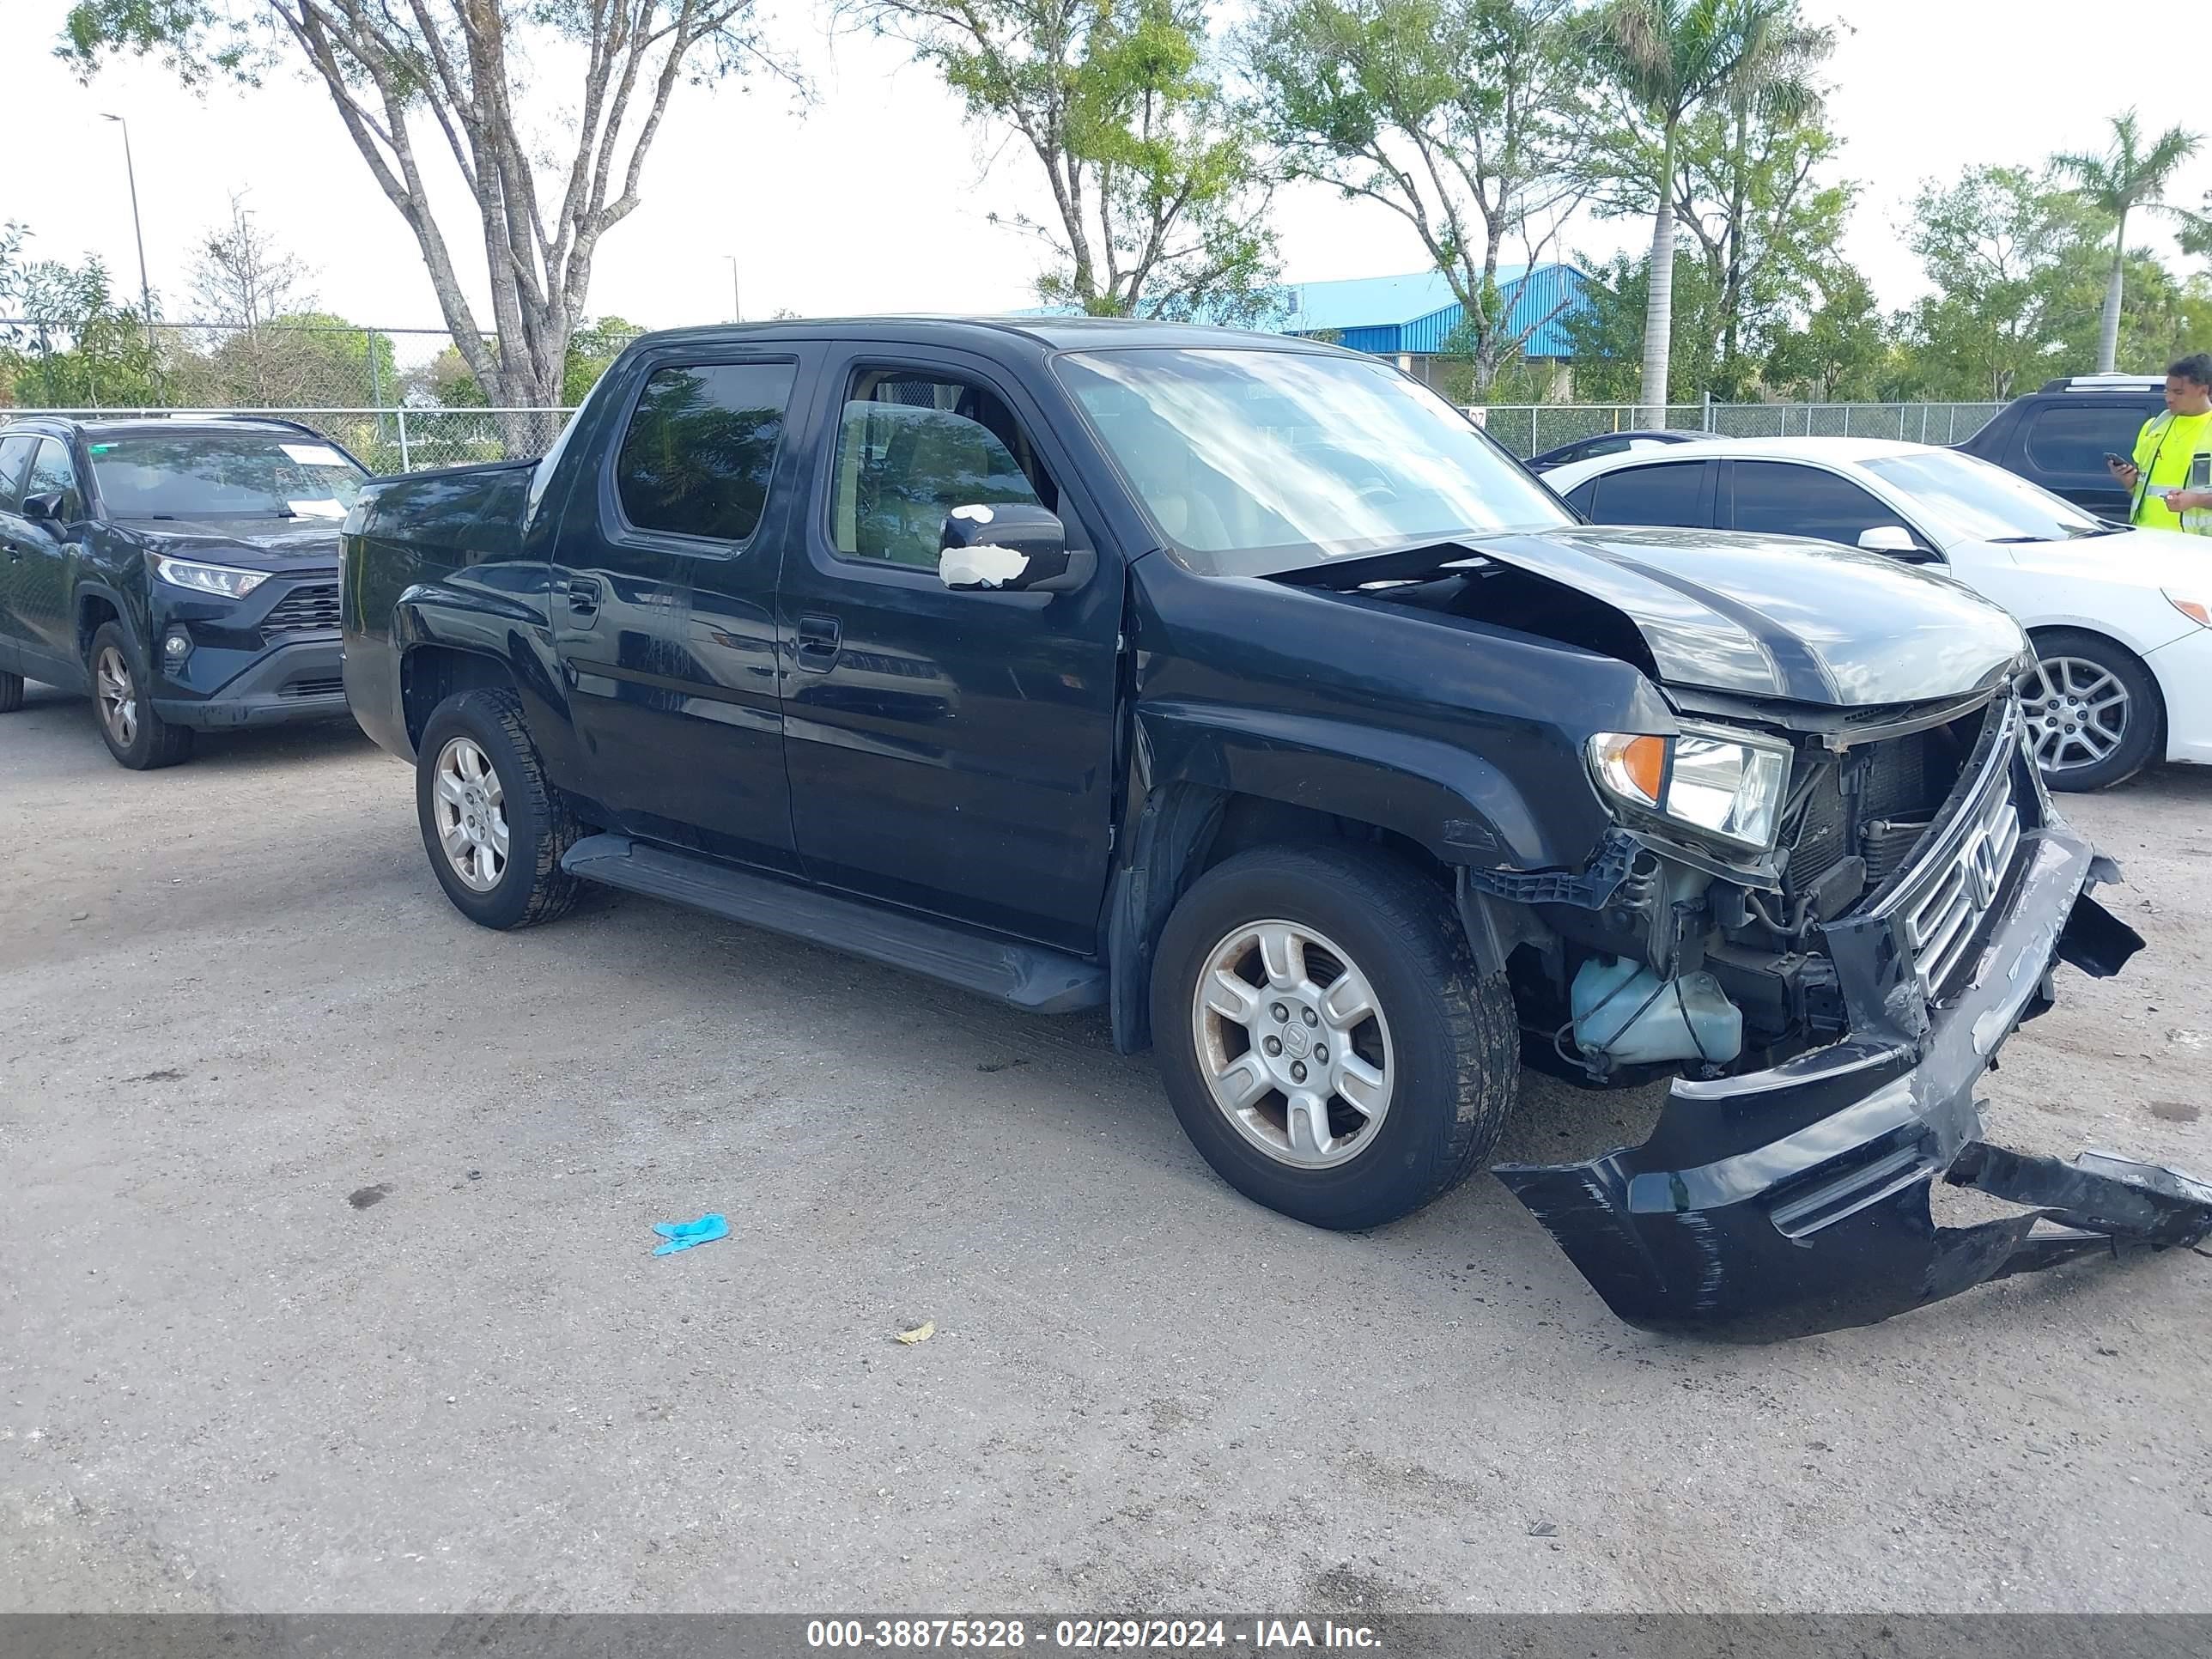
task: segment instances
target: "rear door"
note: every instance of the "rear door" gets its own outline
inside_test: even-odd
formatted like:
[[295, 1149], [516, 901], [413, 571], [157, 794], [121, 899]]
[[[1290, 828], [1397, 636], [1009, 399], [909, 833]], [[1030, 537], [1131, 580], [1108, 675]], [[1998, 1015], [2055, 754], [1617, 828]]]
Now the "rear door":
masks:
[[2064, 401], [2046, 402], [2027, 411], [2001, 464], [2090, 511], [2119, 520], [2126, 520], [2131, 503], [2130, 493], [2112, 478], [2103, 459], [2106, 452], [2130, 456], [2143, 423], [2163, 407], [2160, 400], [2123, 400], [2087, 396], [2076, 402], [2070, 393]]
[[[1091, 538], [1097, 517], [1082, 496], [1067, 456], [1024, 391], [990, 365], [957, 352], [907, 348], [883, 353], [853, 347], [830, 363], [823, 383], [828, 394], [809, 448], [817, 472], [803, 526], [794, 528], [777, 601], [788, 674], [786, 747], [798, 844], [807, 874], [820, 883], [1073, 950], [1094, 950], [1110, 844], [1121, 564]], [[954, 505], [1011, 501], [1040, 504], [1061, 516], [1072, 547], [1094, 550], [1098, 568], [1080, 590], [1059, 594], [948, 591], [936, 574], [939, 531]]]
[[1586, 482], [1567, 495], [1570, 501], [1596, 524], [1709, 528], [1714, 524], [1713, 462], [1694, 459], [1624, 467]]
[[568, 500], [553, 556], [550, 605], [588, 790], [632, 834], [772, 869], [793, 868], [789, 798], [784, 768], [774, 607], [776, 577], [792, 520], [793, 457], [784, 440], [815, 349], [779, 342], [772, 347], [661, 351], [632, 371], [599, 455]]
[[63, 661], [56, 662], [32, 617], [49, 603], [54, 540], [48, 527], [23, 518], [20, 510], [27, 476], [43, 444], [53, 442], [33, 433], [0, 437], [0, 668], [44, 682], [73, 687], [77, 684], [73, 651]]

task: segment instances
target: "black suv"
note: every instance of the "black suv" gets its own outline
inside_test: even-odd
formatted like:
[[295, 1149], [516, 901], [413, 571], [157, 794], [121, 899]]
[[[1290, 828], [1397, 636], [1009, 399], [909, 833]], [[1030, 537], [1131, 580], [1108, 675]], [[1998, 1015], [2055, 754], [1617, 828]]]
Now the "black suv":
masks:
[[94, 696], [106, 744], [121, 765], [141, 770], [186, 759], [196, 730], [343, 715], [336, 566], [339, 524], [368, 475], [352, 457], [314, 428], [283, 420], [150, 416], [85, 421], [33, 416], [0, 427], [0, 713], [20, 708], [27, 678]]
[[2118, 522], [2128, 521], [2130, 493], [2113, 478], [2103, 459], [2106, 452], [2130, 455], [2143, 422], [2164, 410], [2163, 378], [2112, 374], [2057, 379], [2010, 403], [1977, 433], [1954, 447], [2013, 471], [2090, 511]]

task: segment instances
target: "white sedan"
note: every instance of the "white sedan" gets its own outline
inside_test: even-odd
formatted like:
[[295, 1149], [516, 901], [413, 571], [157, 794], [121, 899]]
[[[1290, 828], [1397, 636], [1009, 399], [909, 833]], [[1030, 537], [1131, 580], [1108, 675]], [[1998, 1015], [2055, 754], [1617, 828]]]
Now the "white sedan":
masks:
[[1810, 537], [1936, 568], [2008, 609], [2030, 633], [2040, 660], [2020, 682], [2039, 762], [2051, 787], [2087, 791], [2122, 781], [2153, 760], [2212, 764], [2212, 538], [2115, 526], [2002, 468], [1954, 451], [1904, 442], [1837, 438], [1707, 440], [1570, 464], [1545, 473], [1543, 481], [1595, 523], [1686, 526]]

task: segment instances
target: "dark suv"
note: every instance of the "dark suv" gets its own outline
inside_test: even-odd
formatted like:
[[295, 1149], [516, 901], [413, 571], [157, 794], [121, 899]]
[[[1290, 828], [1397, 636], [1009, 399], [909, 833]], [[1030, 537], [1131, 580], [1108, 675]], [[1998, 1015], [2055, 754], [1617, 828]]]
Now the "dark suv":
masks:
[[94, 696], [104, 738], [118, 763], [137, 770], [178, 763], [190, 754], [195, 730], [344, 715], [336, 580], [338, 527], [368, 475], [351, 456], [313, 428], [282, 420], [159, 416], [82, 421], [34, 416], [0, 427], [0, 713], [20, 708], [27, 678]]
[[2107, 452], [2130, 455], [2144, 422], [2165, 410], [2162, 378], [2113, 374], [2060, 378], [2015, 399], [1957, 448], [2010, 471], [2104, 518], [2126, 523], [2130, 503], [2130, 492], [2112, 477], [2103, 458]]

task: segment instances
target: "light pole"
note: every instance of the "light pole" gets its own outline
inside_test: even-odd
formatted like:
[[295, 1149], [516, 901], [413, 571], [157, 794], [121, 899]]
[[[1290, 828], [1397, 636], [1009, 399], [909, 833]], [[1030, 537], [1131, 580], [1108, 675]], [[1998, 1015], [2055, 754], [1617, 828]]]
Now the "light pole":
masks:
[[728, 254], [727, 258], [731, 265], [732, 285], [733, 321], [742, 322], [742, 307], [738, 278], [739, 275], [737, 256]]
[[143, 237], [135, 182], [135, 170], [126, 120], [119, 115], [104, 112], [101, 118], [117, 123], [122, 128], [126, 159], [126, 175], [129, 184], [135, 237], [142, 281], [142, 298], [148, 348], [150, 358], [155, 348], [153, 315]]

